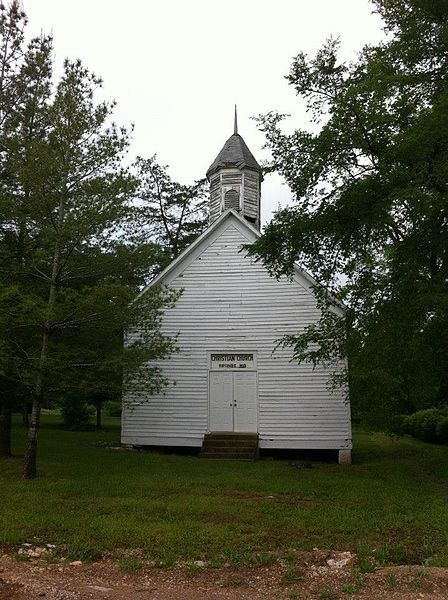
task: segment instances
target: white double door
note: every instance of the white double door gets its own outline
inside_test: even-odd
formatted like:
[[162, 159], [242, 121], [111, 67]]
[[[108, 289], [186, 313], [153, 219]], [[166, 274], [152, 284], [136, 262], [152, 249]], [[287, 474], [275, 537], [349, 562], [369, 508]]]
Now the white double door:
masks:
[[257, 387], [256, 372], [218, 372], [210, 371], [210, 378], [209, 401], [210, 409], [209, 425], [212, 432], [222, 431], [245, 432], [257, 432]]

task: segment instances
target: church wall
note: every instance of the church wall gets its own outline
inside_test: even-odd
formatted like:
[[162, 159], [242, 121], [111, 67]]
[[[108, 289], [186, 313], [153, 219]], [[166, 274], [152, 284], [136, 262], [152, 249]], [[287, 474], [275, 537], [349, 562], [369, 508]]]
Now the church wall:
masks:
[[277, 340], [286, 333], [293, 333], [318, 318], [319, 313], [308, 283], [298, 277], [294, 281], [273, 279], [261, 264], [253, 262], [239, 250], [242, 244], [252, 242], [256, 236], [232, 215], [226, 219], [211, 233], [207, 244], [198, 246], [191, 255], [195, 259], [188, 265], [189, 259], [179, 262], [168, 275], [165, 282], [172, 287], [185, 290], [175, 307], [166, 311], [163, 328], [165, 333], [173, 335], [180, 332], [178, 340], [180, 351], [167, 360], [159, 362], [171, 383], [163, 393], [145, 398], [127, 396], [122, 425], [122, 442], [127, 443], [153, 445], [183, 445], [200, 446], [208, 427], [209, 352], [255, 352], [257, 357], [258, 396], [259, 401], [258, 420], [260, 447], [293, 448], [351, 448], [351, 434], [349, 408], [345, 401], [343, 392], [331, 393], [327, 385], [329, 373], [323, 368], [291, 362], [291, 349], [280, 349], [273, 353]]

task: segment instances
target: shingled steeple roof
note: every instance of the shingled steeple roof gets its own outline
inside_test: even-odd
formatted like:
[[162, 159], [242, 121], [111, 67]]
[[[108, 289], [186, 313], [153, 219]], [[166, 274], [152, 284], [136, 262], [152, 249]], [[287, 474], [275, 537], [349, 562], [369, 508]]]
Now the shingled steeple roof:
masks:
[[240, 169], [244, 167], [255, 170], [261, 173], [262, 169], [254, 157], [243, 139], [238, 133], [236, 111], [235, 109], [235, 121], [234, 134], [228, 138], [218, 155], [207, 171], [207, 176], [209, 179], [211, 175], [221, 168], [229, 168], [236, 167]]

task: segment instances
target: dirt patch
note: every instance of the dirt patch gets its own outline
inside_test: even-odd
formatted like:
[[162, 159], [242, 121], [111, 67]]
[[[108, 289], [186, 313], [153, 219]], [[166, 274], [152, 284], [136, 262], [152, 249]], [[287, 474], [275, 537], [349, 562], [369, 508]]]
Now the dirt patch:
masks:
[[18, 584], [9, 584], [0, 577], [0, 600], [25, 600], [25, 596], [21, 592], [21, 586]]
[[336, 600], [347, 598], [405, 600], [448, 600], [448, 569], [414, 566], [392, 567], [380, 569], [372, 573], [360, 573], [352, 561], [341, 562], [341, 557], [350, 553], [340, 553], [330, 558], [317, 553], [300, 554], [294, 564], [280, 561], [272, 565], [241, 568], [224, 568], [216, 569], [177, 567], [170, 569], [158, 569], [145, 566], [136, 573], [124, 573], [111, 559], [89, 564], [76, 564], [48, 563], [42, 560], [19, 562], [7, 554], [0, 557], [0, 600], [100, 600], [195, 600], [199, 597], [205, 600], [259, 600], [263, 599]]

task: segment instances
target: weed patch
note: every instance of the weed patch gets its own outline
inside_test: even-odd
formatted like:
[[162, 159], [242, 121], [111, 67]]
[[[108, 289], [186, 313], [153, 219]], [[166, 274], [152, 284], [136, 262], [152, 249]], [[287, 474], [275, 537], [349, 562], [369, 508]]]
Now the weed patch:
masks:
[[132, 573], [138, 572], [143, 569], [144, 564], [141, 558], [134, 556], [123, 555], [117, 559], [117, 564], [120, 569], [125, 572]]
[[386, 581], [387, 587], [389, 590], [393, 590], [396, 586], [396, 574], [392, 572], [389, 572], [387, 575]]
[[27, 554], [15, 553], [14, 555], [14, 559], [18, 562], [29, 562], [30, 560], [29, 556], [25, 555]]
[[353, 594], [356, 592], [356, 588], [354, 584], [350, 583], [346, 584], [343, 584], [341, 587], [342, 591], [346, 594]]
[[83, 538], [79, 536], [72, 536], [67, 539], [66, 546], [66, 560], [70, 562], [75, 561], [90, 562], [101, 556], [99, 548], [93, 546]]

